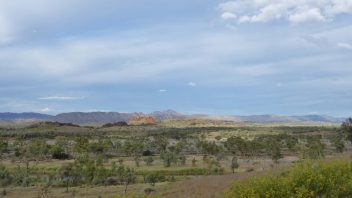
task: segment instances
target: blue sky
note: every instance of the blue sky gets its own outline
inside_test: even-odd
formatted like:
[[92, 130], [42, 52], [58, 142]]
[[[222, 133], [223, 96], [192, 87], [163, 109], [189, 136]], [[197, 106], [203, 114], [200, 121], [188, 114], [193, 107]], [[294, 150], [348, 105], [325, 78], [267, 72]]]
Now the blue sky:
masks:
[[131, 0], [127, 1], [113, 0], [27, 0], [0, 0], [0, 111], [23, 112], [39, 112], [51, 114], [73, 111], [95, 111], [148, 112], [156, 110], [172, 109], [186, 113], [239, 114], [282, 114], [286, 115], [307, 114], [326, 114], [338, 116], [351, 116], [352, 109], [352, 0], [237, 0], [231, 1], [187, 0], [169, 1], [161, 0], [143, 1]]

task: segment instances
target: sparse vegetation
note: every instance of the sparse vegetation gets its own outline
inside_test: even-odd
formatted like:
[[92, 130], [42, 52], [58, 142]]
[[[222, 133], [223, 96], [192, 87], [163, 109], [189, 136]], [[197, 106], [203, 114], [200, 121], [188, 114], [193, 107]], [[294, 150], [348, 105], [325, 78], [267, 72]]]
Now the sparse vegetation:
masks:
[[[64, 125], [57, 123], [46, 122], [32, 125], [28, 127], [12, 129], [8, 128], [0, 128], [0, 151], [3, 164], [0, 167], [1, 185], [5, 187], [16, 187], [20, 188], [35, 187], [40, 189], [40, 193], [46, 195], [57, 189], [62, 189], [68, 193], [76, 193], [77, 187], [90, 186], [94, 188], [116, 186], [121, 195], [131, 195], [137, 192], [136, 196], [146, 193], [150, 196], [163, 192], [161, 185], [178, 185], [178, 181], [184, 182], [189, 178], [216, 175], [222, 177], [228, 175], [249, 174], [255, 174], [273, 169], [272, 163], [285, 167], [301, 157], [305, 159], [322, 159], [328, 154], [348, 151], [345, 141], [348, 133], [348, 128], [346, 124], [342, 126], [340, 131], [338, 127], [295, 126], [288, 127], [282, 126], [242, 126], [226, 124], [226, 126], [185, 126], [169, 127], [162, 124], [128, 126], [124, 123], [115, 123], [99, 127], [80, 127], [76, 125]], [[63, 131], [59, 129], [63, 127], [71, 127], [72, 131]], [[287, 161], [286, 156], [292, 156], [295, 160]], [[136, 191], [136, 186], [140, 186], [141, 191]]]

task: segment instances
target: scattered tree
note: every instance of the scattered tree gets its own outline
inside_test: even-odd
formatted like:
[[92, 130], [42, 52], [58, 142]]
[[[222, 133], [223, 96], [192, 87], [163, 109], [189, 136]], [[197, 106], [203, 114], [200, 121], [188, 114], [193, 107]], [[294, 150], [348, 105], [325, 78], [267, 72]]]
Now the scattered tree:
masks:
[[233, 156], [232, 160], [231, 161], [231, 169], [234, 174], [235, 172], [235, 168], [236, 170], [239, 166], [239, 165], [238, 161], [237, 156]]

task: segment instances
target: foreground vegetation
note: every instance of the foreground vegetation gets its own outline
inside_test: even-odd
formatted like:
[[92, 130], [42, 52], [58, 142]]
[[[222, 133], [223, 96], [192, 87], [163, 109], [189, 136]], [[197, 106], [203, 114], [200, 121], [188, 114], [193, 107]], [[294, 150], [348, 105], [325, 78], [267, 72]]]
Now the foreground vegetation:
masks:
[[[92, 189], [106, 189], [92, 192], [91, 197], [105, 196], [148, 195], [167, 197], [172, 192], [189, 179], [207, 177], [211, 175], [223, 175], [222, 180], [230, 174], [229, 180], [241, 175], [246, 178], [250, 175], [275, 170], [279, 167], [284, 168], [294, 162], [308, 160], [321, 160], [327, 155], [332, 156], [350, 149], [350, 143], [352, 135], [352, 120], [348, 120], [341, 126], [278, 126], [240, 125], [236, 123], [222, 122], [211, 122], [211, 126], [193, 120], [191, 121], [169, 121], [155, 125], [130, 126], [125, 123], [114, 123], [102, 126], [84, 127], [75, 125], [51, 122], [42, 122], [29, 125], [5, 127], [0, 128], [0, 187], [2, 187], [2, 195], [11, 196], [24, 189], [28, 192], [32, 189], [36, 189], [37, 193], [31, 197], [77, 197], [76, 192], [79, 187], [88, 187]], [[352, 165], [341, 163], [325, 165], [321, 163], [311, 162], [298, 165], [282, 175], [253, 180], [232, 185], [232, 190], [227, 193], [227, 197], [284, 197], [301, 193], [302, 197], [326, 195], [340, 195], [318, 189], [335, 189], [332, 185], [338, 185], [344, 188], [351, 183], [349, 176], [339, 177]], [[297, 185], [299, 179], [311, 181], [302, 187]], [[321, 183], [319, 179], [323, 179], [329, 176], [328, 183]], [[315, 180], [308, 176], [319, 175]], [[337, 191], [343, 193], [350, 193], [342, 190]], [[338, 172], [329, 171], [335, 168]], [[342, 181], [347, 185], [339, 185]], [[225, 191], [222, 187], [218, 191]], [[200, 197], [211, 196], [208, 194]], [[283, 188], [284, 183], [287, 187]]]
[[242, 182], [234, 182], [231, 187], [230, 191], [226, 193], [226, 197], [232, 198], [241, 197], [291, 197], [304, 198], [313, 197], [311, 198], [320, 197], [352, 197], [352, 162], [338, 161], [331, 161], [327, 162], [321, 161], [306, 161], [306, 162], [295, 164], [287, 171], [285, 171], [278, 175], [268, 175], [264, 177], [253, 178], [248, 181]]

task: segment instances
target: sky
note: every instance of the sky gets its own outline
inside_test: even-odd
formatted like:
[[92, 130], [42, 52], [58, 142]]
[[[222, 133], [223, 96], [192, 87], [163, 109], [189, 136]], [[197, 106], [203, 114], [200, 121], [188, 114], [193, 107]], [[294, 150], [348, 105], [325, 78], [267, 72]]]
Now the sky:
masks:
[[143, 112], [171, 109], [184, 113], [235, 114], [243, 115], [264, 114], [298, 115], [309, 114], [323, 114], [337, 116], [351, 116], [352, 109], [352, 0], [346, 0], [154, 0], [25, 0], [0, 0], [0, 112], [37, 112], [51, 114], [78, 111], [86, 112], [94, 111]]

